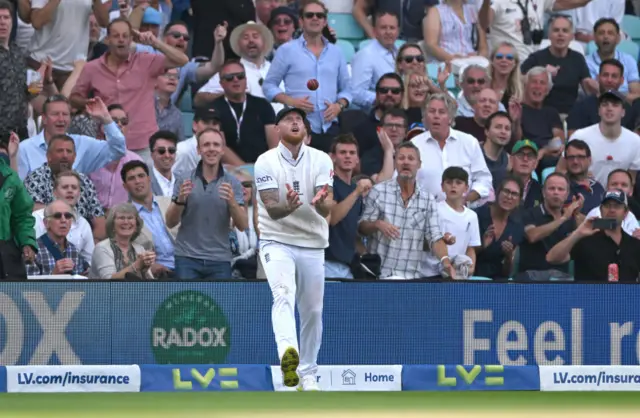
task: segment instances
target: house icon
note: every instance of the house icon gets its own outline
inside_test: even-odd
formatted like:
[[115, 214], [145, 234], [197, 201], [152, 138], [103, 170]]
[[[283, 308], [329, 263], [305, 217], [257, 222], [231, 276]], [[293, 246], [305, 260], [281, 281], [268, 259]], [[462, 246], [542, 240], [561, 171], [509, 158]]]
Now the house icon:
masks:
[[342, 384], [345, 385], [356, 385], [356, 373], [349, 369], [346, 369], [342, 374]]

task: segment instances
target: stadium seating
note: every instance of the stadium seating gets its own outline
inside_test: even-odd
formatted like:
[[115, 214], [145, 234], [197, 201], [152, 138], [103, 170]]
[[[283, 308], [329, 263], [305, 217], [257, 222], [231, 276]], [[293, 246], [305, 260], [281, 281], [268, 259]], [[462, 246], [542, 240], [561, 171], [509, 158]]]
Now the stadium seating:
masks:
[[352, 59], [355, 54], [355, 49], [354, 45], [350, 42], [342, 39], [338, 39], [336, 43], [336, 44], [341, 50], [347, 62], [347, 63], [351, 63]]
[[357, 22], [355, 20], [351, 14], [345, 13], [329, 13], [328, 18], [328, 25], [336, 31], [336, 34], [339, 39], [353, 41], [359, 41], [366, 37], [364, 32]]
[[192, 124], [194, 116], [194, 113], [190, 112], [187, 112], [183, 111], [182, 114], [183, 126], [183, 130], [185, 137], [185, 138], [189, 138], [193, 136], [193, 131]]
[[[427, 74], [433, 81], [437, 83], [438, 69], [439, 66], [442, 66], [442, 64], [431, 62], [433, 63], [427, 63]], [[456, 90], [457, 88], [453, 74], [451, 74], [446, 82], [446, 88], [451, 91], [452, 90]]]
[[622, 22], [622, 29], [635, 43], [640, 43], [640, 17], [632, 15], [624, 15]]
[[555, 172], [555, 167], [547, 167], [549, 168], [545, 168], [542, 172], [542, 183], [544, 183], [546, 179], [551, 173]]

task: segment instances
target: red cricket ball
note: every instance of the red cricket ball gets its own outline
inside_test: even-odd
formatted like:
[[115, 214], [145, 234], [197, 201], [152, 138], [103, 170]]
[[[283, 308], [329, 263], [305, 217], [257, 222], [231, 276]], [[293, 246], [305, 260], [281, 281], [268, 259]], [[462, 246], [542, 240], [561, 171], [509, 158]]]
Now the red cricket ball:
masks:
[[610, 161], [611, 160], [613, 160], [613, 156], [609, 155], [605, 158]]
[[307, 83], [307, 88], [312, 91], [314, 91], [318, 89], [319, 87], [319, 82], [315, 79], [309, 79]]

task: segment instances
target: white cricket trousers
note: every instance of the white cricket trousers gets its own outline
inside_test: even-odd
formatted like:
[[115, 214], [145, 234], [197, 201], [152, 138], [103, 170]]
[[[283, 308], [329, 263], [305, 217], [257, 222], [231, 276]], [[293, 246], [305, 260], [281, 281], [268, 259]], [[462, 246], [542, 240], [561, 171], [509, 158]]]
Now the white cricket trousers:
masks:
[[[322, 316], [325, 278], [324, 273], [324, 250], [298, 247], [271, 241], [261, 242], [259, 254], [273, 296], [272, 317], [273, 328], [279, 357], [281, 359], [286, 349], [293, 346], [300, 353], [300, 364], [298, 370], [300, 377], [317, 374], [317, 360], [322, 338]], [[299, 348], [296, 330], [295, 311], [296, 301], [300, 319], [300, 346]]]

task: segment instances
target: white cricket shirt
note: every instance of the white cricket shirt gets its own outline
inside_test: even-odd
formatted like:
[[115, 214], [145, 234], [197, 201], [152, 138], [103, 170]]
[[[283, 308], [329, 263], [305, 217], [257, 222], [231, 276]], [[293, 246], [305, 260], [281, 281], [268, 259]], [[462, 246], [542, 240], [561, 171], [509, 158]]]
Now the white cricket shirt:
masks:
[[328, 247], [329, 227], [327, 220], [317, 213], [311, 202], [315, 195], [313, 189], [326, 185], [333, 187], [333, 164], [328, 154], [302, 144], [297, 160], [293, 158], [291, 153], [281, 142], [278, 146], [262, 154], [257, 160], [254, 166], [255, 181], [258, 192], [271, 189], [277, 189], [280, 197], [280, 204], [286, 205], [287, 183], [298, 192], [302, 206], [286, 217], [278, 220], [273, 220], [268, 214], [259, 193], [257, 197], [258, 205], [258, 221], [260, 233], [260, 240], [271, 241], [302, 247], [322, 249]]

